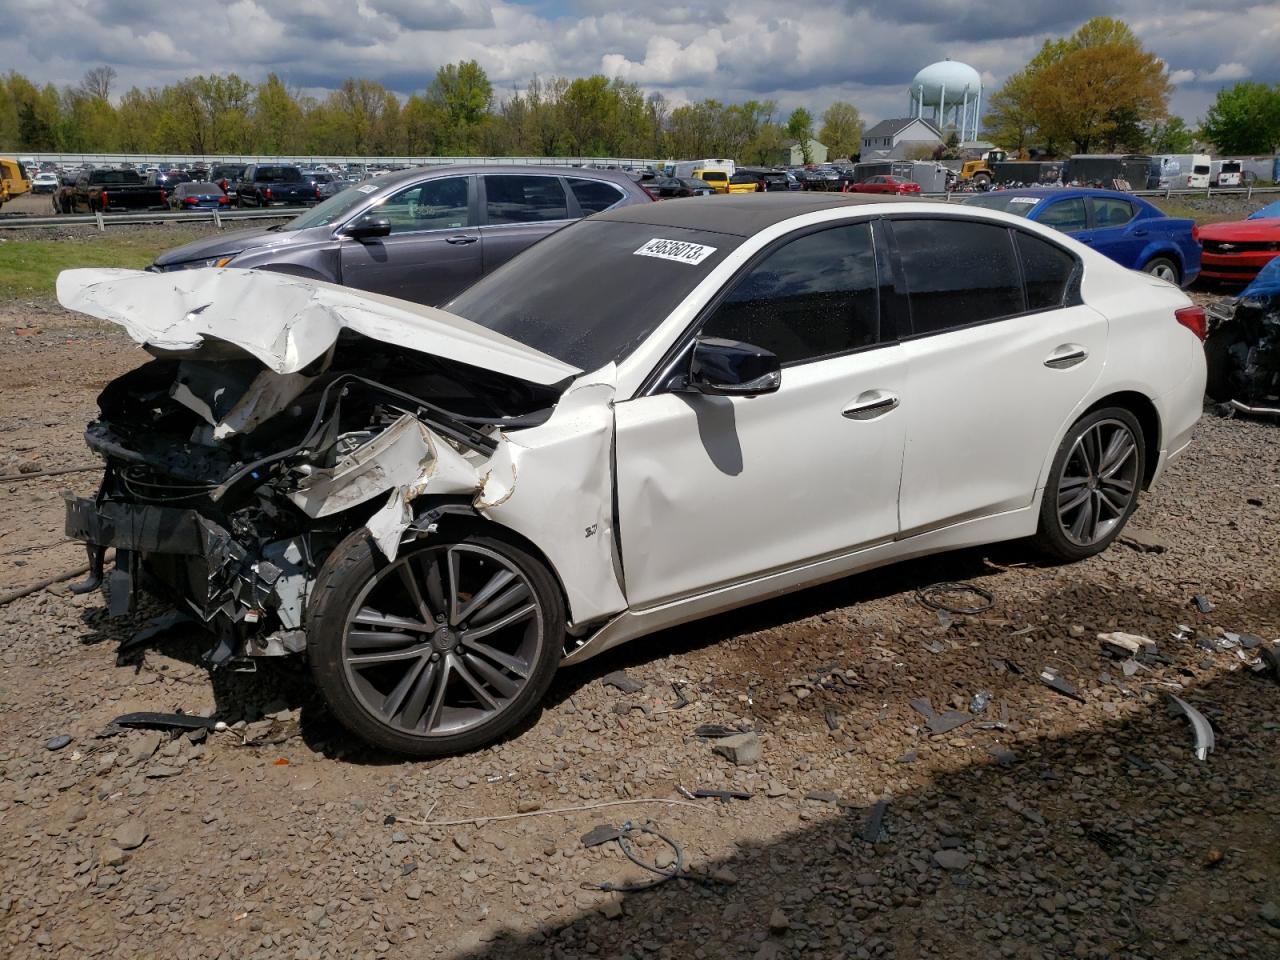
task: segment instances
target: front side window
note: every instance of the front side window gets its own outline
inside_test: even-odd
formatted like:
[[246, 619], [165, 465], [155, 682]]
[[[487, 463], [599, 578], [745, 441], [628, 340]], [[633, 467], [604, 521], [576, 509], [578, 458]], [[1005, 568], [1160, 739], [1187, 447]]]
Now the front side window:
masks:
[[1134, 215], [1133, 205], [1128, 201], [1120, 198], [1102, 197], [1090, 197], [1090, 203], [1094, 211], [1095, 226], [1100, 228], [1119, 226], [1128, 222]]
[[1024, 311], [1024, 298], [1010, 231], [1002, 226], [958, 220], [893, 220], [893, 230], [909, 303], [913, 335], [928, 334], [1018, 314]]
[[795, 239], [771, 252], [736, 283], [700, 331], [701, 336], [743, 341], [775, 353], [782, 363], [799, 363], [872, 345], [879, 341], [878, 283], [870, 226], [864, 223], [831, 228]]
[[386, 219], [390, 221], [392, 234], [433, 230], [465, 228], [470, 225], [466, 177], [446, 177], [431, 180], [412, 186], [392, 195], [363, 215], [360, 220]]
[[1038, 222], [1066, 233], [1082, 230], [1087, 227], [1087, 221], [1084, 202], [1080, 197], [1052, 202], [1035, 218]]
[[530, 175], [501, 175], [485, 175], [487, 223], [494, 225], [561, 220], [568, 217], [567, 201], [560, 180], [555, 177]]
[[604, 211], [625, 198], [622, 190], [615, 185], [601, 181], [577, 178], [569, 178], [568, 183], [584, 215]]

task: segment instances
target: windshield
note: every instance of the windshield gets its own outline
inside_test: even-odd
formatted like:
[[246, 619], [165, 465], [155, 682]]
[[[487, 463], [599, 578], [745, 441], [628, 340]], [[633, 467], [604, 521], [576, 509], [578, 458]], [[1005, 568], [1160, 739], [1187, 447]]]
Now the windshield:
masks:
[[379, 187], [369, 184], [349, 187], [320, 203], [284, 226], [284, 230], [299, 230], [328, 225], [344, 220], [351, 211], [368, 201], [369, 197]]
[[444, 308], [586, 371], [625, 359], [743, 239], [737, 236], [671, 227], [615, 221], [587, 220], [557, 231], [470, 287]]
[[990, 209], [1026, 217], [1040, 203], [1047, 198], [1020, 194], [1015, 189], [968, 198], [963, 202], [967, 205]]

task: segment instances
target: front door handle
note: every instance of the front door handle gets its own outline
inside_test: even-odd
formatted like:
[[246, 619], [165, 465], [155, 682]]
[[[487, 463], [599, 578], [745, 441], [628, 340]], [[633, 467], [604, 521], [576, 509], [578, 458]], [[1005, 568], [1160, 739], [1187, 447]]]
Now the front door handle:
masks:
[[896, 408], [900, 402], [899, 396], [887, 391], [875, 389], [862, 392], [842, 410], [842, 415], [848, 419], [864, 421], [873, 419], [881, 416]]
[[459, 235], [446, 238], [447, 243], [455, 245], [465, 245], [477, 242], [479, 238], [474, 236]]
[[1088, 358], [1088, 350], [1084, 346], [1073, 343], [1068, 343], [1057, 346], [1044, 362], [1045, 366], [1054, 369], [1066, 369], [1081, 363]]

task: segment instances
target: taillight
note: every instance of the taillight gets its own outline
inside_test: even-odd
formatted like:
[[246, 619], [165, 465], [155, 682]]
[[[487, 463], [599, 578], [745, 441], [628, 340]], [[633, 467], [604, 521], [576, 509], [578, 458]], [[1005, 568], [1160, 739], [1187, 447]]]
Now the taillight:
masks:
[[315, 199], [321, 199], [321, 192], [318, 186], [315, 189]]
[[100, 194], [100, 206], [105, 210], [107, 206], [109, 201], [109, 196], [107, 191], [103, 190]]
[[642, 185], [641, 188], [644, 193], [649, 196], [650, 200], [656, 200], [659, 198], [649, 188]]
[[272, 191], [269, 187], [264, 190], [264, 196], [267, 201], [271, 200], [273, 195], [272, 196]]
[[1207, 334], [1207, 321], [1205, 308], [1201, 306], [1188, 306], [1175, 311], [1175, 317], [1179, 323], [1191, 330], [1201, 341], [1205, 341]]
[[229, 203], [228, 197], [224, 195], [218, 198], [218, 202], [221, 206]]
[[167, 190], [161, 189], [160, 192], [160, 199], [162, 203], [166, 202], [168, 198]]
[[1193, 225], [1192, 231], [1192, 235], [1193, 241], [1198, 243], [1200, 239], [1200, 234], [1199, 230], [1198, 225]]
[[193, 196], [185, 198], [185, 203], [189, 205], [196, 205], [199, 201], [198, 197]]

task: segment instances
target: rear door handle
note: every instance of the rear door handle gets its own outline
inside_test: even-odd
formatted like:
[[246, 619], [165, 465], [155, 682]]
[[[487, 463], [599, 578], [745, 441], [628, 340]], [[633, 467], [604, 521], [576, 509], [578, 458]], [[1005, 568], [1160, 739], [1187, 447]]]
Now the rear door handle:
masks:
[[1045, 366], [1054, 369], [1065, 369], [1077, 365], [1088, 358], [1088, 350], [1084, 346], [1073, 343], [1068, 343], [1057, 346], [1044, 362]]
[[474, 236], [460, 235], [446, 238], [446, 243], [457, 245], [464, 245], [477, 242], [479, 238]]
[[842, 410], [842, 415], [848, 419], [864, 421], [879, 417], [891, 411], [899, 405], [900, 401], [898, 396], [887, 391], [876, 389], [862, 392]]

